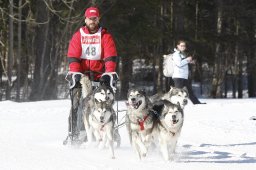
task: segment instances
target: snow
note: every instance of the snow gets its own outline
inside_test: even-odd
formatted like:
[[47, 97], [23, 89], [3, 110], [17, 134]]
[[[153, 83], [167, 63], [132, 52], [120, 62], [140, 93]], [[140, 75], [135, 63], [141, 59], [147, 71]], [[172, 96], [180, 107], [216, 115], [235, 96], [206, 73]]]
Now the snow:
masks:
[[[100, 150], [93, 147], [89, 148], [84, 146], [64, 146], [62, 143], [67, 134], [67, 121], [70, 104], [70, 100], [60, 100], [20, 103], [5, 101], [0, 102], [0, 169], [3, 170], [106, 170], [143, 170], [186, 169], [226, 169], [235, 169], [239, 170], [244, 169], [248, 170], [252, 169], [256, 169], [256, 120], [249, 119], [256, 115], [255, 99], [201, 99], [208, 104], [204, 105], [194, 105], [190, 103], [185, 107], [185, 121], [176, 151], [177, 155], [173, 161], [169, 162], [164, 161], [158, 149], [150, 150], [146, 158], [140, 161], [137, 156], [130, 146], [125, 126], [119, 129], [122, 139], [120, 148], [115, 149], [116, 160], [111, 159], [109, 149]], [[123, 101], [118, 102], [119, 109], [126, 109]], [[119, 112], [120, 122], [125, 112]]]

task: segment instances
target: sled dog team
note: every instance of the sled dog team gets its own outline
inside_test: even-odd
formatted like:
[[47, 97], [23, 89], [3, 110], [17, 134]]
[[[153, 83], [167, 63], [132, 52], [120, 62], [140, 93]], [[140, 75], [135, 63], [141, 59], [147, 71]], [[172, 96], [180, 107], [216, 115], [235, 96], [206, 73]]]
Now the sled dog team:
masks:
[[[177, 142], [183, 125], [184, 115], [183, 110], [188, 102], [188, 93], [186, 89], [182, 89], [171, 87], [170, 91], [164, 94], [157, 94], [153, 96], [146, 96], [144, 91], [134, 88], [129, 90], [127, 94], [127, 110], [125, 122], [131, 145], [136, 152], [139, 158], [141, 159], [147, 155], [148, 150], [151, 145], [159, 147], [164, 159], [169, 161], [173, 158]], [[83, 119], [88, 140], [86, 145], [90, 145], [95, 140], [98, 147], [100, 148], [109, 147], [112, 159], [115, 159], [114, 148], [114, 142], [117, 142], [117, 145], [120, 145], [120, 140], [116, 140], [116, 131], [115, 127], [116, 114], [113, 108], [114, 100], [114, 93], [111, 88], [103, 85], [100, 85], [97, 89], [93, 90], [90, 81], [87, 76], [83, 76], [80, 82], [82, 84], [83, 106]]]

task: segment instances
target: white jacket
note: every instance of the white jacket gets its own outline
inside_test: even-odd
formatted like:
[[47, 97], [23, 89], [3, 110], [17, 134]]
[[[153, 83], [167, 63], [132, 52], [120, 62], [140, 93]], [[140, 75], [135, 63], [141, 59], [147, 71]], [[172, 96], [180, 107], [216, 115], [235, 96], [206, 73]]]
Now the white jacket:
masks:
[[189, 64], [188, 60], [187, 60], [185, 55], [175, 48], [174, 50], [175, 52], [173, 53], [174, 69], [173, 75], [172, 78], [179, 78], [188, 79], [189, 71], [189, 69], [188, 64]]

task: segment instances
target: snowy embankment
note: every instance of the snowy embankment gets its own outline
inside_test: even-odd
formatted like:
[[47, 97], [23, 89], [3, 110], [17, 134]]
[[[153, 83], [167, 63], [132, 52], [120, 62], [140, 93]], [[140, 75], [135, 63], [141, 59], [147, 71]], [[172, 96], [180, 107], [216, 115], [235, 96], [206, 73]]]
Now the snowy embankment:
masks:
[[[62, 143], [67, 134], [67, 121], [70, 104], [70, 100], [61, 100], [23, 103], [18, 103], [7, 101], [0, 102], [0, 170], [7, 170], [93, 170], [140, 170], [189, 169], [235, 169], [239, 170], [244, 169], [256, 169], [256, 120], [249, 119], [256, 115], [255, 99], [231, 100], [203, 100], [208, 103], [205, 105], [192, 105], [190, 102], [185, 109], [185, 120], [180, 139], [178, 140], [177, 155], [174, 161], [170, 162], [164, 162], [158, 149], [150, 150], [148, 155], [144, 160], [139, 161], [137, 156], [130, 146], [125, 127], [120, 128], [120, 133], [122, 138], [121, 147], [115, 150], [116, 159], [112, 160], [108, 149], [100, 150], [96, 148], [92, 148], [68, 146], [63, 146]], [[126, 109], [123, 101], [119, 103], [119, 109]], [[118, 115], [120, 119], [124, 116], [124, 111]]]

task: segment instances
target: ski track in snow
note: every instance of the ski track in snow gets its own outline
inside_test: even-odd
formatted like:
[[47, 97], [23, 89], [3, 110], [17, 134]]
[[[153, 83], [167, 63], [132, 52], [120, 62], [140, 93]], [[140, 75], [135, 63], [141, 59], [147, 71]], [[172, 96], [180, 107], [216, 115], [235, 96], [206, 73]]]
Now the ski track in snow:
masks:
[[[70, 100], [60, 100], [33, 102], [19, 103], [8, 101], [0, 101], [0, 170], [7, 170], [76, 170], [139, 170], [188, 169], [247, 169], [256, 169], [256, 120], [249, 119], [256, 114], [255, 99], [205, 99], [206, 105], [193, 105], [190, 103], [185, 108], [185, 121], [176, 151], [177, 153], [173, 161], [169, 162], [164, 161], [158, 148], [150, 150], [146, 158], [140, 161], [130, 145], [125, 127], [121, 127], [119, 131], [121, 135], [121, 147], [114, 150], [116, 159], [111, 159], [109, 149], [100, 150], [94, 147], [76, 146], [65, 146], [61, 145], [67, 134], [67, 122], [70, 104]], [[118, 106], [120, 110], [127, 108], [122, 100]], [[125, 112], [119, 112], [119, 123], [121, 122]]]

